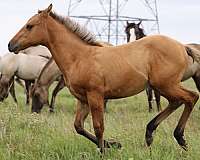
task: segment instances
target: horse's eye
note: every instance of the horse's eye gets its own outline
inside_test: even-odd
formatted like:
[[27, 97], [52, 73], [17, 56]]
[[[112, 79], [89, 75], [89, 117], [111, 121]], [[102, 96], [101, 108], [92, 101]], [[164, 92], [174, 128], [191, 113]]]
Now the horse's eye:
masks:
[[30, 31], [33, 27], [33, 25], [28, 25], [30, 24], [26, 25], [26, 29]]

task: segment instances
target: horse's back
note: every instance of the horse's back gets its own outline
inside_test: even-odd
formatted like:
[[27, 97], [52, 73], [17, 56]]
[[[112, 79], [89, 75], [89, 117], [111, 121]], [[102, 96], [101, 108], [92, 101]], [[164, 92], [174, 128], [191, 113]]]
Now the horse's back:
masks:
[[44, 46], [39, 45], [39, 46], [30, 47], [20, 52], [28, 55], [38, 56], [42, 56], [47, 58], [51, 58], [52, 57], [50, 51]]
[[42, 69], [48, 61], [48, 59], [43, 57], [30, 55], [27, 55], [20, 53], [18, 55], [18, 70], [17, 72], [18, 76], [22, 78], [23, 79], [34, 79], [38, 78], [39, 75]]
[[160, 78], [164, 79], [162, 80], [164, 81], [168, 81], [169, 85], [171, 80], [172, 83], [176, 82], [179, 83], [183, 76], [188, 64], [188, 55], [187, 53], [184, 45], [177, 41], [168, 37], [159, 35], [155, 35], [153, 36], [149, 36], [143, 39], [140, 40], [145, 42], [145, 47], [148, 48], [149, 60], [148, 64], [149, 64], [148, 72], [150, 83], [151, 81], [152, 85], [157, 85], [157, 83], [160, 83]]

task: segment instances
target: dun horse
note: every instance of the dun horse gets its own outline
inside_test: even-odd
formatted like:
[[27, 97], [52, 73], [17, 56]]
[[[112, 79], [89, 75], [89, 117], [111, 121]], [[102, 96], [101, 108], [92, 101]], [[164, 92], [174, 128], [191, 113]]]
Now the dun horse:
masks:
[[[125, 29], [125, 33], [127, 34], [127, 42], [131, 42], [142, 38], [146, 36], [144, 33], [143, 29], [139, 27], [141, 26], [140, 25], [142, 21], [141, 21], [137, 24], [133, 23], [129, 23], [127, 20], [127, 25]], [[147, 85], [146, 90], [147, 98], [148, 96], [149, 112], [153, 111], [152, 110], [152, 104], [153, 94], [153, 90], [149, 85], [148, 83]], [[154, 90], [154, 93], [157, 106], [157, 110], [159, 111], [161, 110], [160, 99], [160, 93], [158, 91]]]
[[[200, 92], [200, 64], [196, 62], [193, 62], [192, 58], [190, 57], [188, 57], [188, 61], [189, 65], [186, 71], [183, 76], [182, 81], [184, 81], [190, 78], [193, 78], [194, 81], [199, 92]], [[132, 23], [128, 23], [127, 21], [127, 27], [126, 25], [125, 31], [127, 35], [127, 42], [137, 40], [146, 36], [144, 33], [144, 31], [141, 27], [140, 29], [141, 20], [138, 24]], [[152, 90], [153, 90], [149, 85], [146, 90], [147, 95], [148, 97], [149, 107], [149, 111], [153, 110], [152, 109]], [[160, 104], [160, 93], [154, 90], [154, 91], [155, 96], [158, 112], [161, 107]], [[187, 44], [188, 47], [196, 49], [199, 53], [196, 53], [200, 55], [200, 50], [200, 45], [198, 44]]]
[[[28, 81], [29, 83], [34, 81], [37, 77], [38, 78], [40, 72], [44, 65], [47, 63], [48, 59], [40, 56], [36, 56], [23, 54], [21, 53], [17, 55], [10, 53], [9, 53], [2, 57], [0, 65], [1, 72], [0, 83], [0, 98], [2, 102], [8, 95], [10, 88], [14, 81], [14, 76], [16, 76], [21, 79]], [[29, 95], [29, 90], [27, 90], [27, 94]], [[30, 97], [27, 97], [27, 101], [29, 98]], [[26, 85], [26, 89], [28, 89], [27, 87]]]
[[[98, 146], [103, 153], [105, 147], [112, 145], [122, 146], [116, 142], [111, 143], [103, 139], [104, 127], [104, 99], [115, 99], [127, 97], [135, 95], [143, 91], [148, 83], [169, 101], [169, 105], [152, 120], [148, 123], [145, 136], [147, 145], [150, 146], [153, 141], [153, 133], [161, 122], [183, 104], [185, 104], [184, 110], [176, 128], [174, 131], [174, 136], [181, 147], [186, 150], [187, 148], [184, 136], [184, 132], [187, 121], [199, 97], [198, 94], [183, 87], [180, 83], [188, 64], [187, 60], [189, 55], [193, 57], [196, 62], [200, 63], [200, 58], [193, 50], [174, 40], [165, 36], [158, 35], [145, 37], [140, 40], [123, 45], [118, 46], [100, 47], [94, 36], [88, 31], [69, 18], [60, 16], [55, 13], [51, 12], [52, 4], [47, 9], [40, 11], [28, 20], [24, 27], [12, 38], [8, 45], [9, 51], [17, 53], [21, 50], [28, 47], [41, 44], [48, 47], [55, 61], [63, 74], [71, 92], [78, 100], [77, 107], [76, 117], [74, 125], [77, 132], [87, 138]], [[84, 129], [84, 122], [87, 117], [90, 111], [91, 112], [95, 136]]]
[[55, 98], [57, 94], [65, 85], [64, 80], [62, 74], [59, 69], [52, 57], [47, 64], [46, 64], [42, 70], [38, 79], [34, 85], [32, 91], [31, 90], [32, 98], [32, 112], [36, 112], [39, 113], [44, 105], [47, 104], [49, 104], [48, 100], [49, 94], [48, 90], [52, 83], [60, 77], [60, 79], [57, 85], [53, 91], [51, 101], [49, 108], [50, 108], [50, 112], [54, 112], [54, 108]]

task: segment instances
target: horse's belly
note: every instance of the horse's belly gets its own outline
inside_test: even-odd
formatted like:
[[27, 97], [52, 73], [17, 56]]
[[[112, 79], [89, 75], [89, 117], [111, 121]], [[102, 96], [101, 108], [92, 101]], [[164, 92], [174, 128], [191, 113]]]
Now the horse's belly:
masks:
[[21, 70], [20, 69], [17, 73], [17, 76], [25, 80], [33, 80], [38, 78], [40, 73], [42, 69], [42, 67], [40, 68], [34, 68], [36, 69], [32, 68]]
[[147, 79], [141, 74], [137, 74], [134, 76], [129, 76], [129, 78], [122, 77], [118, 77], [118, 81], [112, 81], [109, 85], [105, 87], [106, 89], [105, 94], [105, 98], [109, 98], [113, 99], [118, 98], [122, 98], [131, 96], [135, 95], [139, 93], [145, 89], [147, 83]]

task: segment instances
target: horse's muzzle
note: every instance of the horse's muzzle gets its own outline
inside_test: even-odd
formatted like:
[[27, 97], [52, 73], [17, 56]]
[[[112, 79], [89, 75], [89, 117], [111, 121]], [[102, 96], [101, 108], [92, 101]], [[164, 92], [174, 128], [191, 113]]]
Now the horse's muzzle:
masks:
[[19, 44], [15, 43], [13, 43], [10, 41], [8, 45], [8, 49], [10, 52], [14, 52], [16, 54], [19, 52], [17, 51], [19, 47]]

